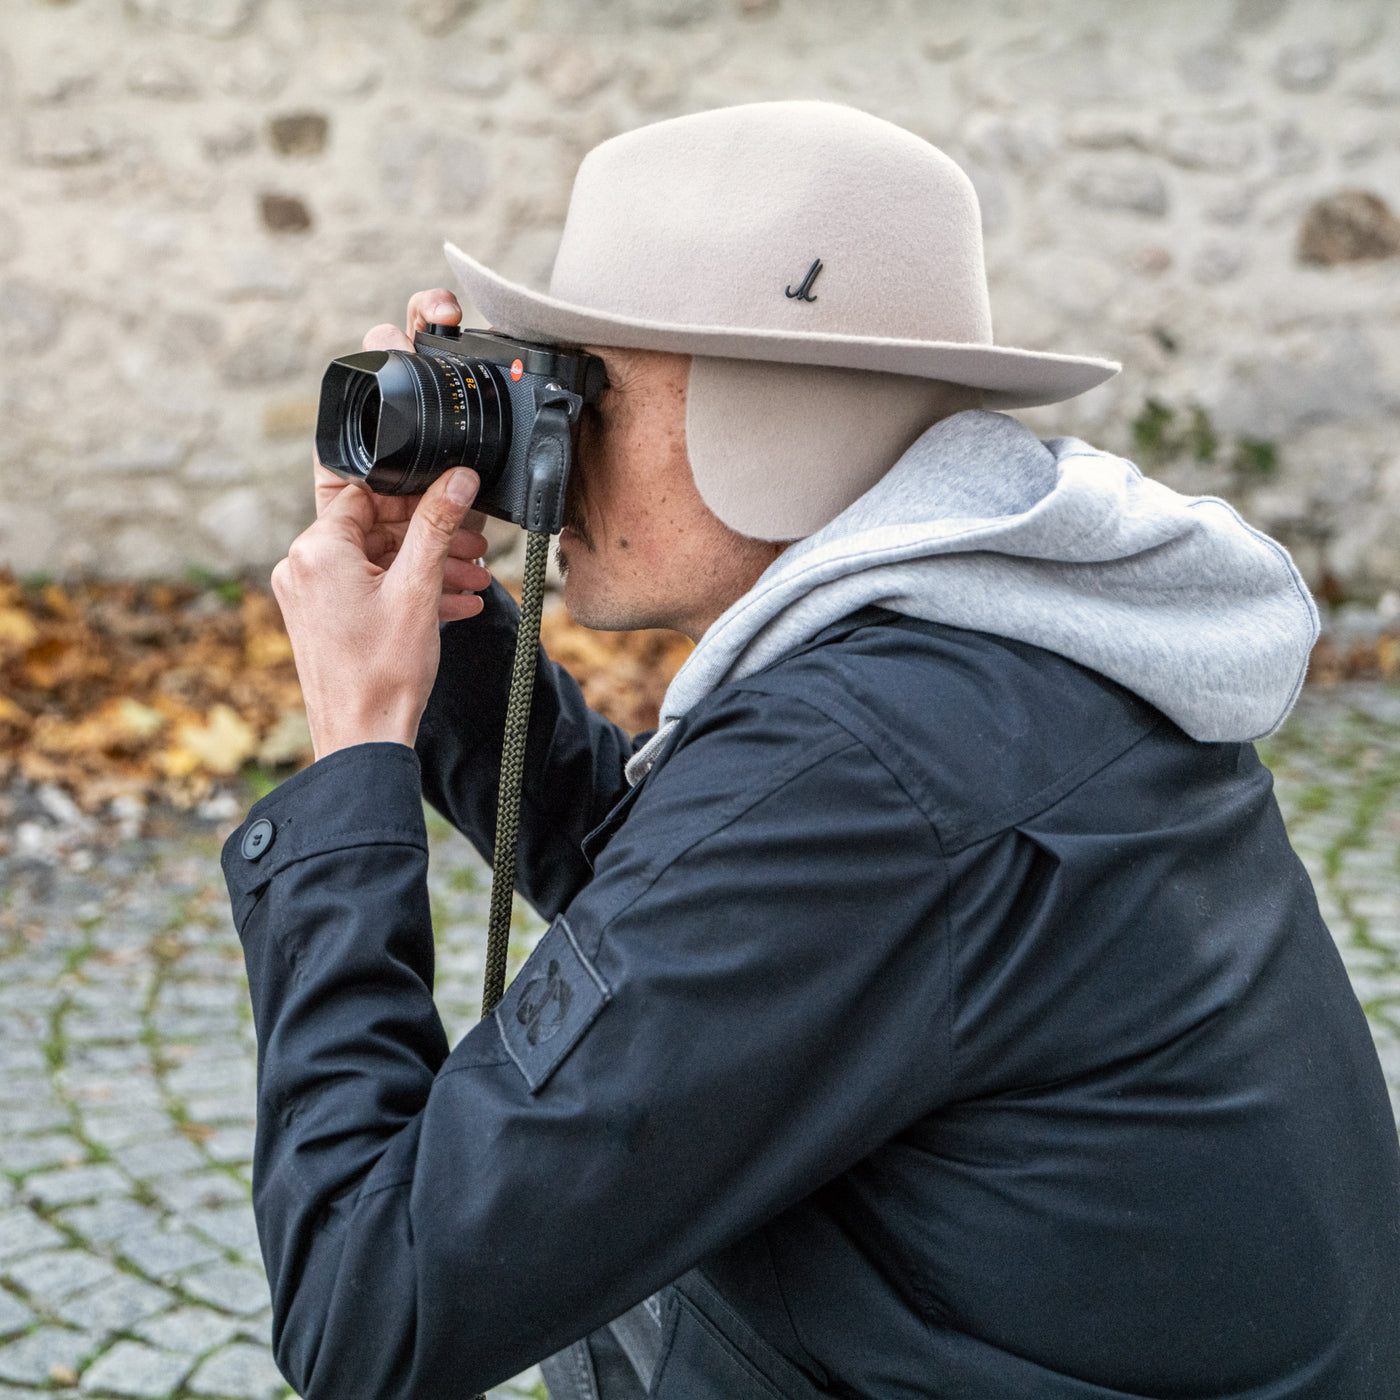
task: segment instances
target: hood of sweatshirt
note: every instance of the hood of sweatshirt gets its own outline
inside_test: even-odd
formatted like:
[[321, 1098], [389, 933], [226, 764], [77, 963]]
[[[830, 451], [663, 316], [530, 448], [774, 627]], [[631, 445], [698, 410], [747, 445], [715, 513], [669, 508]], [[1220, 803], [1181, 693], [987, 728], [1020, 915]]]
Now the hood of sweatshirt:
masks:
[[820, 531], [794, 544], [710, 627], [667, 690], [658, 733], [627, 765], [631, 783], [651, 768], [672, 723], [715, 689], [764, 668], [866, 605], [1048, 648], [1106, 676], [1148, 701], [1198, 741], [1243, 741], [1271, 733], [1283, 722], [1298, 695], [1318, 628], [1317, 608], [1285, 548], [1248, 525], [1222, 499], [1184, 496], [1144, 476], [1133, 463], [1068, 437], [1041, 442], [1015, 418], [973, 409], [929, 427], [879, 482]]

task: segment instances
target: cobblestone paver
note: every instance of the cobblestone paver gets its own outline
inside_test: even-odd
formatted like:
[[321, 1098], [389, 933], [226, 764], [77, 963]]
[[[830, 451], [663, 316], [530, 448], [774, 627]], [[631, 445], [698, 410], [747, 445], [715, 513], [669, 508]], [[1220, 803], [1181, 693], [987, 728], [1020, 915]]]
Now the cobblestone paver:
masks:
[[[270, 1361], [268, 1299], [249, 1203], [255, 1048], [238, 944], [229, 919], [214, 839], [191, 829], [102, 848], [73, 843], [51, 826], [24, 842], [24, 857], [0, 857], [0, 1400], [54, 1396], [270, 1400], [287, 1392]], [[1277, 776], [1283, 810], [1373, 1028], [1394, 1101], [1400, 1112], [1400, 689], [1354, 685], [1333, 693], [1308, 693], [1283, 733], [1261, 747]], [[487, 903], [487, 873], [463, 841], [434, 819], [430, 884], [439, 946], [437, 996], [453, 1040], [476, 1021]], [[519, 913], [512, 959], [518, 966], [540, 930], [536, 921]], [[544, 1395], [537, 1371], [493, 1392], [497, 1398]]]

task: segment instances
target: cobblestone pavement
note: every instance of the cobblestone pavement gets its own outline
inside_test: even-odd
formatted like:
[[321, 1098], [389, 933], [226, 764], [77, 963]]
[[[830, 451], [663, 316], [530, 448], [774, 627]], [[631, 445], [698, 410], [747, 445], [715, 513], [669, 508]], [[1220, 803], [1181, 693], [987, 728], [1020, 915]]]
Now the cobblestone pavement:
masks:
[[[8, 819], [11, 854], [0, 857], [0, 1400], [56, 1396], [271, 1398], [287, 1393], [270, 1359], [268, 1299], [248, 1200], [254, 1095], [254, 1040], [237, 941], [229, 921], [213, 834], [188, 827], [141, 839], [103, 843], [53, 793]], [[1282, 734], [1262, 747], [1277, 776], [1283, 810], [1368, 1015], [1398, 1110], [1400, 1106], [1400, 689], [1359, 685], [1306, 697]], [[453, 1040], [476, 1020], [486, 908], [486, 872], [461, 839], [434, 820], [430, 877], [439, 947], [438, 1003]], [[544, 1395], [537, 1371], [493, 1392], [497, 1398]], [[513, 958], [518, 966], [540, 928], [534, 920], [519, 916]]]

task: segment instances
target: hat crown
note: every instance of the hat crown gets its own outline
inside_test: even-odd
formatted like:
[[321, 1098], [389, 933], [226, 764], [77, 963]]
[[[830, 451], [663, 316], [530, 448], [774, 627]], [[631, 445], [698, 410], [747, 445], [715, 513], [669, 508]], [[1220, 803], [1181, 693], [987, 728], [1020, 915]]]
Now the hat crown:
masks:
[[992, 332], [977, 196], [964, 172], [940, 150], [904, 129], [849, 107], [820, 102], [775, 102], [742, 105], [664, 121], [617, 136], [592, 150], [580, 165], [550, 285], [551, 297], [617, 315], [698, 326], [743, 327], [780, 334], [815, 333], [990, 345]]

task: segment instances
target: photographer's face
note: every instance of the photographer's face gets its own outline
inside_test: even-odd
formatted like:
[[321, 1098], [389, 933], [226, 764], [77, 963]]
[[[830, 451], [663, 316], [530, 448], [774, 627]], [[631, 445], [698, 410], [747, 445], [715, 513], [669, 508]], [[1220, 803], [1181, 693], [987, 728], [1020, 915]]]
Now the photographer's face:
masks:
[[749, 589], [784, 546], [739, 536], [710, 512], [695, 487], [686, 451], [685, 428], [689, 356], [658, 352], [587, 347], [605, 362], [610, 384], [595, 407], [585, 410], [558, 549], [567, 608], [578, 623], [603, 630], [669, 626], [696, 640], [723, 611]]

